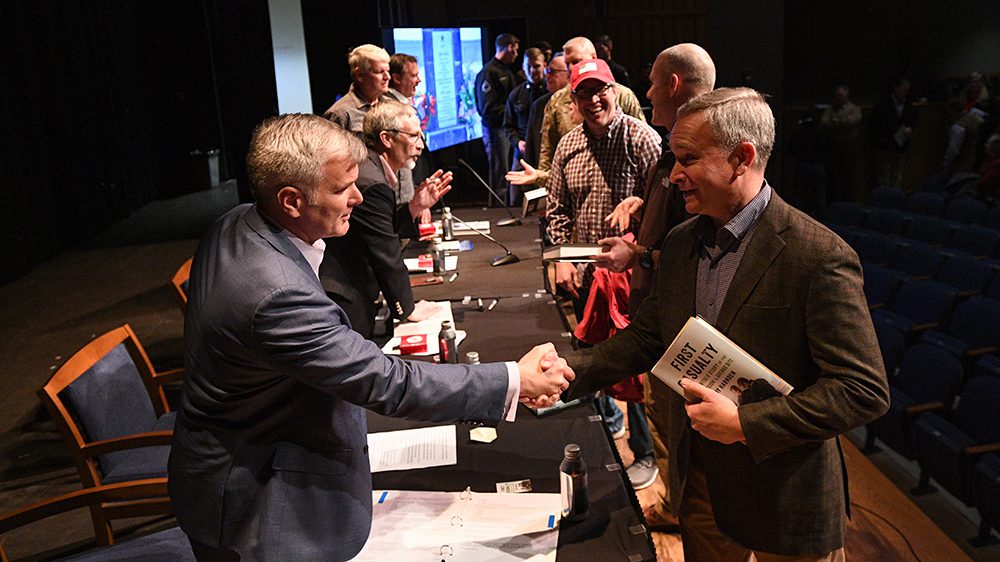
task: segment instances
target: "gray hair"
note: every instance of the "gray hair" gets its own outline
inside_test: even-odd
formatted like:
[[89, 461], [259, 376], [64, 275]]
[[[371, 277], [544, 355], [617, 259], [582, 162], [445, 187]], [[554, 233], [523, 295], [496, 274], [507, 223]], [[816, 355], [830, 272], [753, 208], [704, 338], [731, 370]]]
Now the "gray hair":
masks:
[[693, 98], [679, 108], [677, 115], [678, 120], [696, 113], [703, 113], [712, 132], [714, 139], [724, 150], [733, 151], [741, 142], [749, 142], [757, 149], [757, 157], [754, 164], [754, 169], [763, 170], [773, 149], [775, 134], [775, 122], [772, 110], [767, 103], [764, 95], [750, 88], [739, 87], [737, 88], [721, 88]]
[[401, 125], [401, 119], [416, 114], [412, 106], [392, 100], [384, 100], [376, 104], [365, 114], [361, 136], [365, 145], [380, 152], [384, 151], [381, 144], [380, 135], [382, 131], [398, 131]]
[[710, 91], [714, 88], [716, 77], [716, 70], [713, 60], [706, 50], [694, 43], [682, 43], [663, 50], [658, 57], [662, 57], [666, 65], [667, 71], [673, 74], [677, 74], [690, 89], [693, 96]]
[[563, 51], [568, 63], [570, 53], [577, 54], [580, 52], [585, 52], [592, 53], [596, 58], [596, 49], [590, 39], [582, 36], [574, 37], [566, 41], [563, 46]]
[[386, 50], [375, 45], [369, 44], [364, 44], [351, 50], [348, 55], [348, 64], [352, 74], [361, 73], [365, 73], [370, 70], [372, 61], [380, 61], [389, 62], [390, 57]]
[[268, 118], [258, 125], [253, 134], [247, 156], [247, 167], [250, 186], [254, 200], [261, 204], [269, 204], [280, 189], [286, 186], [293, 186], [302, 191], [307, 203], [311, 205], [318, 201], [317, 187], [323, 176], [323, 168], [330, 160], [345, 160], [361, 163], [367, 156], [364, 146], [355, 136], [329, 120], [313, 114], [286, 114]]

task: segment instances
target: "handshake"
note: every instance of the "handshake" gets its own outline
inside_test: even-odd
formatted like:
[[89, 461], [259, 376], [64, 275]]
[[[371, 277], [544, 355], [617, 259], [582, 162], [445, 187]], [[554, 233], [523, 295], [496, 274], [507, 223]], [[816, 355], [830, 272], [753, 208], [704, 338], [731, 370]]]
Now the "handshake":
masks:
[[570, 382], [575, 378], [575, 374], [563, 358], [559, 357], [552, 343], [546, 343], [535, 347], [521, 358], [517, 363], [520, 376], [520, 388], [519, 401], [533, 408], [547, 407], [553, 405], [559, 400], [560, 394], [568, 388]]

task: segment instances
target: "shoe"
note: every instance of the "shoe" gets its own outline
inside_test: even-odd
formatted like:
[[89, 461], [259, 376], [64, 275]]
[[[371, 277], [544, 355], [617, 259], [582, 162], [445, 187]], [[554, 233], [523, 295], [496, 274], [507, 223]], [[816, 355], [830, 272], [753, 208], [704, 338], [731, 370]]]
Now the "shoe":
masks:
[[624, 437], [626, 432], [626, 429], [623, 424], [622, 427], [615, 431], [611, 432], [612, 437], [614, 440], [618, 440]]
[[642, 507], [642, 512], [649, 531], [654, 532], [675, 533], [679, 532], [679, 520], [671, 513], [666, 505], [651, 505]]
[[652, 457], [641, 459], [637, 459], [626, 471], [632, 485], [635, 490], [640, 490], [651, 486], [655, 481], [658, 475], [658, 469]]

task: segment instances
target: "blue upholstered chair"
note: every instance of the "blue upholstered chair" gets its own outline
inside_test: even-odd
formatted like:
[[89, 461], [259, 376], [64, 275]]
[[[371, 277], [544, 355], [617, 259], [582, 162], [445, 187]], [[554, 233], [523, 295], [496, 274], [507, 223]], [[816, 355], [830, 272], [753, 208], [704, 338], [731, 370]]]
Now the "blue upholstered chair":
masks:
[[[163, 510], [169, 509], [165, 479], [159, 478], [122, 483], [102, 485], [72, 492], [25, 507], [0, 516], [0, 534], [30, 525], [45, 518], [84, 508], [95, 509], [104, 504], [119, 503], [143, 500], [151, 505], [158, 503]], [[131, 561], [157, 561], [164, 560], [186, 562], [195, 560], [189, 540], [178, 526], [136, 538], [126, 540], [58, 559], [78, 562]], [[0, 548], [2, 559], [7, 560], [6, 553]], [[63, 545], [53, 544], [52, 548]]]
[[904, 272], [915, 278], [934, 278], [946, 257], [940, 248], [933, 247], [924, 242], [913, 240], [906, 240], [900, 244], [898, 249], [890, 264], [893, 269]]
[[874, 208], [901, 210], [907, 198], [906, 194], [901, 188], [892, 186], [878, 186], [868, 195], [867, 202], [868, 206]]
[[870, 310], [886, 307], [891, 303], [901, 285], [910, 279], [908, 274], [876, 265], [864, 263], [863, 267], [864, 275], [864, 291]]
[[985, 455], [974, 465], [972, 475], [972, 482], [973, 502], [980, 514], [979, 535], [970, 541], [974, 546], [984, 546], [994, 544], [998, 541], [991, 535], [991, 528], [1000, 530], [1000, 455], [993, 453]]
[[905, 351], [897, 372], [889, 376], [891, 400], [889, 410], [880, 418], [867, 425], [865, 451], [873, 451], [876, 437], [900, 454], [912, 459], [914, 455], [911, 438], [911, 431], [914, 420], [924, 412], [949, 410], [960, 387], [963, 375], [963, 365], [958, 358], [944, 350], [926, 343], [917, 343]]
[[949, 241], [956, 227], [954, 224], [938, 217], [924, 216], [913, 216], [906, 226], [905, 236], [909, 238], [933, 245], [944, 245]]
[[940, 217], [944, 209], [946, 199], [944, 194], [919, 191], [909, 195], [904, 203], [903, 208], [905, 212], [921, 215], [936, 217]]
[[984, 260], [959, 256], [947, 259], [941, 265], [936, 275], [936, 280], [959, 289], [959, 298], [963, 298], [983, 292], [996, 270], [996, 264]]
[[873, 319], [877, 317], [891, 324], [908, 336], [939, 326], [951, 311], [957, 298], [958, 290], [945, 284], [930, 280], [912, 280], [903, 284], [899, 289], [890, 307], [872, 310]]
[[966, 224], [980, 224], [985, 220], [989, 210], [985, 203], [970, 197], [958, 197], [949, 201], [946, 205], [943, 214], [944, 219]]
[[965, 225], [955, 231], [946, 244], [949, 247], [974, 256], [992, 257], [1000, 246], [1000, 231], [992, 228], [974, 225]]
[[830, 225], [837, 225], [845, 227], [856, 227], [861, 225], [868, 210], [857, 203], [853, 202], [834, 202], [827, 206], [823, 213], [823, 223]]
[[970, 360], [985, 354], [992, 353], [1000, 347], [1000, 301], [980, 296], [973, 296], [957, 305], [951, 316], [941, 329], [928, 330], [921, 335], [921, 340], [947, 350], [953, 354]]
[[[39, 392], [40, 398], [61, 432], [74, 460], [84, 488], [151, 478], [166, 478], [169, 447], [172, 439], [175, 414], [170, 409], [160, 384], [178, 379], [182, 373], [178, 370], [157, 374], [135, 334], [127, 324], [94, 339], [63, 364]], [[101, 544], [110, 544], [112, 532], [109, 520], [136, 516], [136, 501], [91, 508], [96, 534]], [[139, 514], [148, 515], [139, 504]]]
[[918, 418], [913, 427], [913, 440], [917, 461], [921, 470], [919, 483], [914, 492], [919, 494], [934, 491], [930, 484], [930, 478], [968, 505], [973, 505], [972, 468], [983, 454], [1000, 451], [1000, 410], [996, 407], [1000, 399], [1000, 378], [981, 376], [970, 378], [965, 384], [960, 394], [953, 421], [935, 413], [925, 413]]

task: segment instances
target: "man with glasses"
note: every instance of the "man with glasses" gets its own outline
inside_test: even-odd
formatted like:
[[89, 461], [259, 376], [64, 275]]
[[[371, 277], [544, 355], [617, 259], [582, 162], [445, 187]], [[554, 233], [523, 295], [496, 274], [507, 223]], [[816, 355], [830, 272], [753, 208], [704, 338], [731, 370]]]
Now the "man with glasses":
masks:
[[363, 123], [362, 138], [367, 148], [367, 158], [360, 164], [357, 185], [364, 200], [354, 207], [350, 219], [350, 228], [345, 236], [326, 239], [326, 253], [320, 269], [320, 278], [330, 298], [345, 310], [354, 330], [369, 339], [373, 339], [378, 295], [380, 290], [390, 311], [386, 336], [391, 338], [393, 318], [419, 320], [433, 313], [433, 307], [426, 302], [414, 303], [407, 270], [402, 259], [400, 237], [417, 237], [416, 218], [436, 203], [450, 188], [452, 174], [438, 170], [416, 188], [412, 199], [407, 204], [399, 204], [396, 193], [398, 172], [403, 169], [412, 169], [425, 146], [418, 119], [413, 107], [385, 99], [367, 113]]
[[[621, 201], [631, 196], [642, 197], [646, 177], [661, 155], [661, 139], [653, 129], [640, 120], [624, 114], [617, 104], [617, 87], [606, 61], [591, 58], [572, 66], [570, 87], [573, 103], [583, 122], [565, 135], [556, 149], [548, 182], [547, 232], [553, 243], [590, 243], [619, 234], [617, 228], [604, 220]], [[635, 455], [636, 462], [629, 475], [634, 487], [640, 489], [651, 485], [657, 477], [657, 469], [653, 461], [653, 445], [643, 410], [639, 404], [630, 402], [627, 407], [630, 427], [629, 447]], [[573, 263], [555, 263], [555, 282], [572, 297], [576, 318], [581, 321], [593, 278], [593, 264], [579, 267]], [[609, 396], [602, 396], [596, 405], [612, 435], [617, 438], [625, 434], [621, 411]]]
[[[512, 185], [527, 185], [534, 184], [540, 187], [548, 187], [547, 183], [553, 156], [562, 137], [580, 123], [580, 117], [576, 115], [569, 87], [565, 87], [552, 95], [545, 108], [541, 133], [540, 153], [537, 168], [530, 164], [524, 167], [524, 171], [512, 171], [507, 174], [506, 178]], [[597, 59], [596, 49], [592, 42], [585, 37], [575, 37], [564, 43], [565, 63], [570, 68], [581, 62]], [[645, 122], [640, 105], [634, 93], [625, 86], [616, 83], [617, 104], [625, 114]]]
[[[538, 166], [541, 128], [547, 102], [553, 94], [569, 84], [569, 73], [563, 52], [558, 52], [550, 59], [545, 71], [545, 83], [547, 92], [532, 103], [528, 119], [525, 151], [523, 159], [531, 165]], [[517, 161], [519, 170], [521, 161]]]

